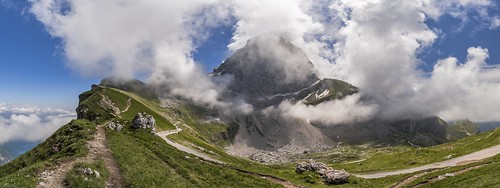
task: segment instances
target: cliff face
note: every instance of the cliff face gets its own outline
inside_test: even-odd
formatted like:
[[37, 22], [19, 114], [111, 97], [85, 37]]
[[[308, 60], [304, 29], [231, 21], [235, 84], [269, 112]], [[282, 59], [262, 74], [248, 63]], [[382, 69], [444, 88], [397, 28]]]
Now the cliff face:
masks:
[[233, 79], [228, 88], [233, 92], [248, 98], [257, 98], [284, 93], [294, 92], [310, 86], [314, 83], [319, 80], [317, 73], [307, 56], [302, 50], [284, 39], [278, 36], [271, 35], [254, 38], [248, 41], [245, 47], [236, 51], [233, 55], [226, 59], [221, 65], [214, 69], [212, 75], [217, 76], [222, 75], [231, 76]]

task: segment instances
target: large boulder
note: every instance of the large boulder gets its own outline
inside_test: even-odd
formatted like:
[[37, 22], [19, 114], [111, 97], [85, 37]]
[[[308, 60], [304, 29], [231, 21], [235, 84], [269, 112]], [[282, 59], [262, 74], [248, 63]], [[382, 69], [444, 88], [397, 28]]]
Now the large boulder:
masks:
[[327, 169], [324, 175], [322, 175], [323, 178], [327, 184], [339, 184], [346, 183], [348, 182], [349, 174], [344, 170], [339, 170]]
[[140, 112], [133, 119], [131, 127], [137, 129], [151, 129], [152, 131], [156, 131], [155, 124], [155, 120], [153, 116], [148, 114], [144, 112]]
[[296, 165], [296, 172], [299, 173], [306, 172], [304, 171], [318, 172], [321, 170], [328, 168], [327, 165], [321, 162], [317, 162], [312, 159], [310, 159], [305, 162], [301, 162]]
[[349, 175], [345, 170], [336, 170], [332, 168], [321, 162], [317, 162], [311, 159], [307, 160], [308, 161], [298, 163], [296, 166], [296, 171], [297, 173], [301, 173], [307, 171], [315, 172], [319, 174], [324, 180], [327, 184], [340, 184], [345, 183], [348, 181]]

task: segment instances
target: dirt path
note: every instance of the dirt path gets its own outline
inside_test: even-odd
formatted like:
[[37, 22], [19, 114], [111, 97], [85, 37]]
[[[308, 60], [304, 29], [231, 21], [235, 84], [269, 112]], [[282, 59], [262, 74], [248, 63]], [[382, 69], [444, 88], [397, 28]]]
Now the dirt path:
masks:
[[481, 164], [474, 166], [459, 170], [454, 172], [448, 173], [433, 177], [429, 179], [422, 182], [420, 182], [416, 185], [412, 187], [415, 188], [421, 187], [428, 184], [434, 183], [438, 181], [440, 181], [448, 177], [456, 176], [457, 175], [467, 172], [471, 170], [477, 169], [483, 166], [488, 165], [486, 164]]
[[191, 148], [182, 145], [168, 139], [167, 136], [172, 134], [176, 134], [182, 131], [183, 130], [176, 125], [180, 123], [178, 122], [177, 122], [173, 125], [177, 128], [174, 130], [165, 131], [156, 133], [159, 136], [164, 140], [170, 145], [181, 151], [192, 154], [209, 162], [221, 165], [226, 168], [232, 169], [240, 172], [256, 176], [273, 182], [277, 184], [283, 185], [286, 188], [299, 188], [296, 186], [292, 183], [284, 179], [272, 176], [249, 171], [236, 168], [227, 165], [224, 165], [226, 163], [199, 152]]
[[283, 186], [286, 188], [300, 188], [292, 183], [284, 179], [276, 177], [269, 175], [262, 174], [245, 170], [240, 169], [232, 167], [226, 167], [243, 173], [244, 173], [256, 176], [270, 181]]
[[458, 166], [464, 165], [479, 161], [487, 158], [492, 157], [500, 153], [500, 144], [492, 147], [488, 148], [469, 154], [463, 156], [448, 160], [429, 164], [424, 166], [416, 167], [408, 169], [394, 171], [388, 172], [384, 172], [369, 174], [353, 174], [356, 176], [362, 178], [369, 179], [380, 178], [395, 175], [411, 173], [425, 170], [436, 169], [447, 167]]
[[56, 165], [48, 169], [47, 169], [38, 176], [42, 180], [37, 184], [36, 188], [63, 188], [64, 186], [64, 179], [66, 178], [66, 174], [71, 170], [78, 161], [79, 160], [74, 160], [70, 161], [66, 161]]
[[98, 156], [102, 158], [104, 161], [106, 167], [110, 174], [110, 176], [106, 183], [108, 188], [109, 187], [116, 188], [122, 187], [121, 182], [122, 182], [122, 178], [120, 172], [118, 163], [115, 161], [112, 155], [111, 151], [108, 146], [105, 132], [104, 127], [103, 125], [99, 125], [97, 128], [97, 136], [98, 143], [97, 147], [98, 151]]
[[176, 128], [175, 130], [171, 130], [155, 133], [159, 136], [164, 140], [170, 145], [181, 151], [191, 154], [203, 159], [204, 160], [219, 164], [225, 164], [225, 163], [219, 160], [213, 158], [205, 154], [191, 148], [184, 146], [173, 141], [169, 140], [167, 136], [172, 134], [176, 134], [182, 131], [183, 130], [176, 125], [180, 122], [173, 123]]
[[88, 142], [87, 145], [89, 152], [87, 156], [64, 162], [54, 165], [46, 170], [39, 175], [41, 180], [36, 187], [41, 188], [64, 188], [64, 180], [66, 179], [66, 175], [74, 168], [75, 164], [80, 163], [91, 163], [98, 159], [103, 159], [105, 163], [106, 169], [110, 172], [110, 176], [106, 183], [107, 183], [107, 187], [115, 188], [116, 187], [121, 187], [121, 181], [122, 179], [119, 170], [118, 165], [112, 156], [111, 152], [107, 144], [105, 132], [104, 125], [98, 125], [96, 128], [96, 134], [94, 135], [94, 139]]
[[420, 177], [428, 173], [433, 172], [439, 170], [437, 169], [429, 169], [431, 170], [427, 170], [421, 173], [414, 175], [411, 176], [406, 178], [403, 180], [402, 180], [396, 184], [390, 187], [393, 188], [400, 188], [415, 180]]
[[130, 97], [127, 101], [127, 105], [124, 110], [121, 111], [121, 113], [123, 113], [129, 110], [129, 109], [131, 105], [131, 99]]

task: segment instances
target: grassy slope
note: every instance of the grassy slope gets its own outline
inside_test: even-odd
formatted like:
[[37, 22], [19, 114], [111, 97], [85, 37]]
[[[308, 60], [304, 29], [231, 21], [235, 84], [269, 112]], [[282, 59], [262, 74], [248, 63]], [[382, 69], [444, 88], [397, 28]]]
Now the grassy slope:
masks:
[[[158, 130], [163, 130], [174, 129], [174, 126], [163, 116], [159, 114], [155, 111], [143, 104], [142, 101], [138, 101], [135, 97], [130, 97], [123, 91], [115, 89], [101, 87], [93, 91], [85, 92], [91, 96], [79, 104], [89, 105], [89, 108], [98, 112], [99, 117], [103, 117], [104, 118], [99, 118], [98, 122], [104, 122], [111, 119], [118, 121], [123, 122], [127, 124], [134, 118], [137, 113], [141, 112], [145, 112], [151, 115], [155, 118]], [[106, 95], [114, 104], [117, 107], [122, 111], [126, 109], [127, 105], [127, 102], [130, 98], [130, 105], [129, 109], [125, 112], [120, 114], [121, 118], [109, 115], [110, 111], [106, 111], [101, 107], [99, 106], [99, 102], [102, 98], [101, 94], [102, 95]]]
[[[207, 127], [211, 124], [201, 124], [190, 108], [182, 108], [176, 109], [182, 113], [193, 115], [180, 119], [186, 124], [195, 128], [191, 129], [183, 127], [184, 131], [179, 134], [172, 135], [172, 139], [191, 143], [213, 152], [208, 153], [229, 164], [222, 166], [200, 161], [196, 157], [179, 151], [167, 144], [161, 139], [145, 131], [125, 129], [121, 132], [116, 132], [106, 129], [109, 144], [115, 158], [119, 164], [124, 180], [123, 185], [127, 187], [272, 187], [279, 186], [267, 180], [251, 175], [236, 171], [235, 168], [275, 176], [286, 179], [298, 185], [304, 185], [308, 187], [329, 187], [322, 183], [321, 178], [313, 173], [295, 174], [294, 164], [270, 165], [264, 165], [255, 163], [248, 160], [228, 155], [219, 147], [210, 144], [210, 134], [219, 131], [219, 127]], [[499, 130], [453, 142], [433, 147], [420, 149], [405, 147], [379, 148], [345, 147], [320, 154], [313, 154], [306, 158], [315, 158], [328, 162], [335, 168], [343, 168], [351, 172], [388, 170], [408, 167], [412, 165], [428, 163], [438, 161], [451, 154], [455, 157], [491, 146], [499, 143]], [[85, 142], [91, 138], [94, 130], [94, 124], [84, 120], [77, 120], [63, 127], [52, 136], [34, 149], [5, 166], [0, 167], [0, 187], [33, 187], [36, 183], [35, 176], [48, 165], [54, 164], [58, 161], [86, 155]], [[102, 88], [95, 91], [87, 92], [90, 100], [86, 101], [89, 106], [98, 110], [99, 106], [92, 106], [101, 99], [101, 95], [107, 95], [120, 110], [124, 110], [127, 105], [127, 100], [131, 97], [131, 105], [128, 111], [117, 117], [102, 118], [98, 121], [112, 120], [120, 121], [128, 125], [137, 112], [146, 112], [154, 116], [159, 130], [175, 129], [173, 125], [167, 120], [167, 116], [177, 112], [160, 107], [158, 101], [145, 99], [135, 94], [116, 89]], [[350, 177], [350, 182], [336, 187], [384, 187], [392, 185], [409, 175], [400, 175], [372, 180], [367, 180], [354, 177]], [[74, 170], [66, 181], [77, 187], [85, 187], [80, 180], [83, 176]], [[59, 143], [62, 152], [51, 153], [52, 146]], [[345, 164], [341, 162], [354, 160], [362, 158], [367, 160], [359, 163]], [[95, 180], [92, 185], [102, 185], [102, 180]], [[100, 168], [98, 162], [94, 164], [81, 164]], [[358, 154], [363, 150], [367, 150], [362, 155]], [[332, 153], [337, 151], [342, 151], [342, 153]], [[485, 171], [497, 170], [493, 168]]]
[[[120, 92], [140, 102], [160, 114], [173, 114], [171, 113], [184, 114], [181, 117], [182, 123], [189, 125], [192, 129], [183, 126], [183, 131], [178, 134], [171, 135], [170, 138], [179, 142], [188, 142], [212, 152], [208, 154], [228, 163], [227, 167], [224, 171], [233, 171], [228, 169], [236, 168], [263, 174], [271, 175], [286, 179], [298, 185], [304, 185], [308, 187], [329, 187], [324, 185], [320, 177], [312, 173], [299, 174], [295, 173], [295, 168], [294, 164], [273, 165], [264, 165], [240, 158], [229, 155], [220, 147], [212, 145], [207, 138], [214, 129], [218, 129], [221, 127], [198, 127], [201, 126], [209, 126], [212, 124], [203, 124], [198, 122], [195, 116], [198, 112], [193, 112], [191, 108], [183, 106], [175, 108], [176, 112], [161, 107], [154, 101], [148, 100], [129, 92]], [[153, 161], [160, 165], [162, 158], [146, 147], [129, 149], [135, 147], [132, 143], [127, 143], [137, 133], [129, 130], [122, 133], [115, 133], [108, 130], [110, 141], [114, 143], [111, 149], [123, 151], [113, 151], [117, 160], [121, 161], [124, 174], [130, 178], [126, 184], [133, 187], [138, 184], [142, 184], [146, 182], [154, 182], [155, 186], [162, 182], [155, 182], [155, 179], [163, 177], [166, 182], [174, 181], [179, 182], [176, 186], [186, 186], [186, 184], [194, 186], [200, 186], [196, 180], [185, 179], [194, 175], [186, 175], [182, 169], [180, 174], [174, 166], [165, 166], [161, 168], [149, 168], [150, 164], [148, 162]], [[350, 183], [339, 186], [342, 187], [379, 187], [388, 186], [396, 182], [404, 176], [395, 176], [395, 177], [373, 180], [366, 180], [352, 177]], [[163, 140], [158, 140], [159, 145], [154, 145], [151, 147], [164, 147], [168, 148], [170, 155], [169, 159], [174, 160], [187, 161], [183, 158], [172, 159], [171, 155], [175, 151], [184, 155], [188, 155], [173, 149], [168, 145], [163, 146]], [[134, 180], [132, 177], [138, 178], [139, 174], [134, 173], [145, 173], [149, 175], [143, 178], [152, 177], [148, 180]], [[249, 181], [246, 186], [257, 186], [258, 182]], [[197, 177], [196, 167], [186, 172], [194, 173]], [[203, 186], [221, 186], [217, 183], [215, 185], [207, 184]], [[143, 142], [144, 139], [136, 139], [136, 142]], [[145, 155], [151, 159], [143, 161]], [[134, 159], [139, 160], [134, 163]], [[190, 165], [194, 165], [191, 160]], [[140, 151], [139, 154], [134, 151]], [[118, 89], [112, 89], [118, 91]], [[172, 163], [164, 162], [168, 164]]]
[[[51, 136], [44, 142], [40, 144], [30, 151], [22, 155], [4, 166], [0, 166], [0, 187], [34, 187], [37, 181], [36, 176], [43, 171], [46, 166], [54, 165], [61, 161], [67, 160], [79, 157], [85, 156], [88, 151], [86, 147], [86, 142], [91, 139], [92, 139], [95, 127], [93, 123], [83, 120], [75, 120], [70, 123], [62, 127]], [[57, 147], [57, 151], [53, 149]]]
[[[120, 165], [120, 169], [124, 178], [124, 186], [129, 187], [237, 187], [241, 186], [246, 187], [276, 187], [278, 186], [266, 180], [242, 173], [209, 163], [200, 161], [194, 156], [181, 152], [167, 144], [160, 138], [144, 131], [128, 129], [118, 133], [107, 130], [110, 145], [113, 155]], [[189, 155], [189, 158], [184, 157]]]
[[[131, 187], [163, 187], [167, 186], [174, 187], [233, 187], [241, 185], [247, 187], [276, 187], [277, 185], [266, 180], [205, 162], [201, 162], [192, 155], [189, 160], [184, 157], [189, 155], [179, 151], [167, 144], [161, 139], [144, 131], [134, 130], [126, 128], [123, 132], [117, 132], [106, 130], [106, 132], [113, 155], [119, 164], [124, 178], [124, 186]], [[158, 129], [163, 130], [174, 129], [173, 125], [164, 117], [165, 109], [161, 108], [157, 102], [145, 99], [137, 95], [115, 89], [106, 89], [106, 93], [110, 98], [114, 102], [120, 107], [119, 100], [132, 98], [132, 105], [126, 113], [121, 114], [121, 121], [130, 121], [137, 112], [144, 111], [156, 117]], [[204, 142], [197, 139], [207, 147], [216, 148]], [[168, 126], [162, 126], [162, 122], [166, 124]], [[221, 151], [225, 156], [228, 155]], [[161, 118], [163, 121], [157, 121]], [[191, 140], [197, 140], [192, 137]]]
[[500, 154], [490, 158], [483, 161], [470, 164], [463, 166], [446, 168], [441, 170], [429, 173], [416, 179], [408, 184], [407, 187], [410, 187], [426, 181], [437, 176], [455, 172], [471, 167], [484, 164], [486, 165], [480, 168], [471, 170], [461, 174], [451, 177], [447, 177], [442, 180], [432, 183], [428, 183], [422, 187], [496, 187], [500, 187], [500, 167], [499, 160], [500, 162]]
[[[104, 161], [101, 159], [90, 164], [82, 163], [77, 163], [73, 169], [69, 172], [65, 180], [65, 184], [66, 183], [68, 187], [105, 187], [106, 185], [106, 181], [109, 176], [109, 173], [105, 166]], [[100, 176], [98, 177], [94, 175], [92, 175], [84, 174], [82, 170], [84, 168], [90, 168], [95, 171], [99, 172]]]
[[[343, 147], [341, 155], [332, 154], [332, 150], [326, 154], [316, 154], [307, 157], [317, 158], [324, 161], [329, 162], [331, 166], [348, 170], [351, 172], [372, 171], [388, 170], [406, 168], [416, 165], [425, 164], [442, 160], [447, 156], [453, 154], [454, 157], [470, 153], [500, 143], [499, 137], [500, 131], [496, 131], [491, 134], [489, 133], [471, 137], [455, 142], [427, 148], [415, 148], [400, 146], [401, 147], [379, 148], [349, 147]], [[208, 136], [212, 132], [217, 132], [209, 129], [218, 129], [218, 127], [200, 127], [209, 125], [204, 125], [198, 122], [195, 116], [197, 112], [193, 112], [191, 108], [182, 107], [178, 107], [176, 113], [188, 115], [182, 117], [182, 122], [195, 129], [183, 128], [185, 130], [178, 134], [171, 135], [170, 138], [179, 142], [188, 142], [213, 152], [208, 154], [229, 163], [231, 168], [235, 168], [272, 175], [289, 180], [298, 185], [305, 185], [309, 187], [325, 187], [321, 179], [313, 174], [295, 174], [293, 164], [273, 165], [269, 166], [265, 165], [257, 164], [248, 160], [228, 155], [219, 147], [211, 146]], [[408, 175], [401, 175], [372, 180], [366, 180], [354, 177], [351, 178], [350, 182], [339, 187], [378, 187], [389, 186], [397, 182]], [[146, 100], [132, 93], [124, 92], [128, 95], [151, 108], [159, 114], [164, 114], [175, 113], [172, 111], [161, 107], [154, 101]], [[341, 162], [356, 160], [362, 158], [369, 158], [361, 163], [343, 164]], [[359, 154], [361, 150], [368, 150], [365, 156]], [[336, 163], [330, 162], [337, 159]]]
[[[379, 148], [374, 148], [359, 146], [347, 146], [331, 150], [326, 152], [313, 154], [305, 156], [304, 158], [314, 158], [329, 163], [331, 167], [345, 169], [350, 172], [361, 172], [382, 171], [408, 168], [445, 160], [447, 156], [457, 157], [499, 144], [500, 144], [500, 129], [469, 137], [453, 142], [443, 144], [431, 147], [417, 148], [402, 146]], [[355, 161], [357, 160], [364, 160], [359, 162], [347, 163], [350, 161]]]

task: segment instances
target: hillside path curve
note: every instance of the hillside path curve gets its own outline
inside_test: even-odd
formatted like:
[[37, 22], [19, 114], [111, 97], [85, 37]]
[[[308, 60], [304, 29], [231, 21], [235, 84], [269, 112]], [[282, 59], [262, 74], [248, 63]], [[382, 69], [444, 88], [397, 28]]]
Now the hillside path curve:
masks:
[[176, 128], [175, 130], [171, 130], [159, 132], [158, 132], [155, 134], [159, 136], [164, 140], [170, 145], [181, 151], [191, 154], [203, 159], [204, 160], [212, 162], [219, 164], [223, 164], [225, 163], [221, 161], [213, 158], [205, 154], [193, 149], [182, 145], [171, 140], [169, 140], [167, 136], [172, 134], [176, 134], [182, 131], [183, 130], [176, 125], [180, 122], [173, 123]]
[[394, 175], [406, 174], [426, 170], [443, 168], [447, 167], [460, 166], [475, 162], [480, 161], [487, 158], [492, 157], [500, 153], [500, 145], [496, 145], [485, 149], [452, 159], [433, 163], [422, 166], [406, 169], [394, 171], [387, 172], [383, 172], [368, 174], [353, 174], [356, 176], [361, 178], [370, 179], [381, 178]]

